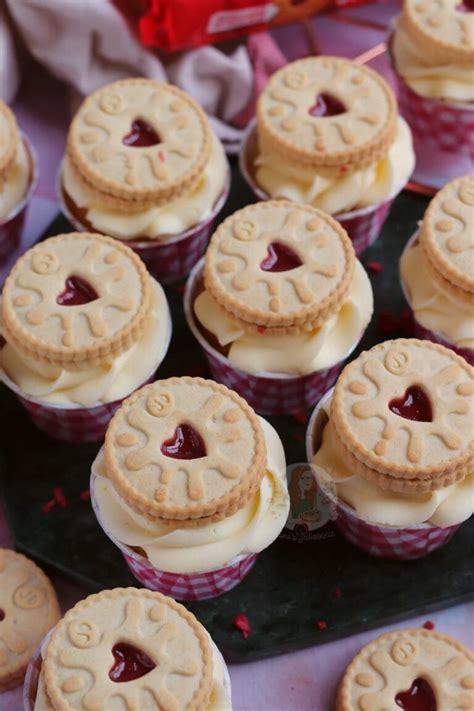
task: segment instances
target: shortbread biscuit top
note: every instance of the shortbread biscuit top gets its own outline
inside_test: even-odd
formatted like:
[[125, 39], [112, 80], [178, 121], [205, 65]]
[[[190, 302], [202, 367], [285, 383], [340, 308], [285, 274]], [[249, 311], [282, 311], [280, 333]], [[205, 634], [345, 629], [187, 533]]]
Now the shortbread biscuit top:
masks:
[[9, 681], [17, 679], [23, 674], [35, 650], [51, 627], [56, 623], [60, 616], [56, 594], [48, 578], [36, 564], [22, 555], [7, 549], [0, 549], [0, 692], [3, 685], [9, 685]]
[[474, 368], [451, 350], [427, 341], [412, 339], [398, 339], [380, 344], [365, 352], [345, 367], [336, 384], [331, 407], [331, 418], [344, 450], [351, 456], [357, 472], [375, 480], [383, 487], [409, 491], [436, 489], [463, 478], [474, 465]]
[[[196, 183], [210, 155], [212, 134], [207, 117], [198, 104], [188, 95], [170, 84], [147, 79], [128, 79], [109, 84], [85, 99], [72, 121], [68, 136], [67, 153], [73, 165], [88, 188], [104, 195], [124, 206], [159, 204], [178, 196]], [[143, 134], [134, 141], [136, 132]]]
[[474, 60], [474, 15], [472, 11], [463, 12], [458, 7], [463, 3], [459, 0], [405, 0], [402, 16], [402, 23], [416, 44], [425, 50], [427, 58], [445, 62], [468, 62]]
[[181, 605], [170, 598], [149, 590], [132, 588], [124, 589], [119, 588], [92, 595], [80, 602], [66, 614], [53, 632], [45, 652], [43, 669], [46, 688], [54, 709], [64, 711], [104, 710], [111, 711], [152, 708], [197, 711], [207, 707], [212, 689], [213, 659], [209, 635], [195, 617]]
[[355, 252], [345, 231], [336, 220], [318, 209], [281, 200], [274, 200], [247, 206], [226, 219], [213, 235], [206, 255], [204, 272], [205, 286], [224, 309], [241, 321], [244, 327], [257, 329], [260, 325], [273, 330], [310, 330], [322, 322], [340, 306], [350, 286], [355, 262]]
[[0, 178], [6, 175], [15, 159], [19, 140], [19, 134], [15, 117], [13, 113], [7, 105], [0, 100]]
[[195, 520], [220, 514], [224, 517], [243, 507], [259, 484], [266, 467], [266, 451], [263, 433], [257, 416], [247, 403], [235, 393], [213, 381], [189, 377], [175, 377], [146, 386], [125, 401], [112, 420], [107, 431], [104, 450], [107, 473], [118, 491], [133, 508], [152, 517], [173, 520]]
[[348, 170], [361, 168], [384, 156], [395, 138], [398, 116], [396, 100], [390, 87], [380, 75], [368, 68], [342, 58], [322, 56], [305, 58], [292, 63], [279, 70], [271, 77], [258, 102], [257, 115], [259, 138], [262, 144], [275, 150], [284, 158], [317, 168], [326, 168]]
[[462, 290], [466, 292], [466, 298], [474, 298], [474, 173], [453, 181], [440, 190], [431, 202], [425, 214], [420, 233], [420, 242], [427, 258], [440, 277], [449, 282], [447, 286], [456, 291]]
[[376, 711], [395, 708], [437, 709], [444, 711], [450, 709], [473, 709], [474, 667], [474, 655], [469, 649], [448, 635], [422, 629], [412, 628], [387, 633], [363, 647], [347, 669], [341, 681], [336, 709], [340, 711]]
[[113, 239], [92, 233], [70, 233], [45, 240], [26, 252], [16, 263], [5, 283], [2, 304], [5, 335], [19, 350], [42, 361], [60, 365], [86, 367], [123, 352], [140, 336], [147, 322], [151, 307], [151, 280], [144, 265], [131, 249]]

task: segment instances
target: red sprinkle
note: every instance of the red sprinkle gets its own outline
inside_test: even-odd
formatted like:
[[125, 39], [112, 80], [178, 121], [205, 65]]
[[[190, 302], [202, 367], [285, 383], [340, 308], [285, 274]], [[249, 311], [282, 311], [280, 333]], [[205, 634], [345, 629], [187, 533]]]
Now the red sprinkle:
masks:
[[45, 513], [49, 513], [56, 505], [56, 501], [53, 499], [50, 500], [50, 501], [45, 504], [41, 507], [43, 512]]
[[65, 508], [69, 506], [69, 502], [68, 500], [64, 495], [62, 487], [56, 487], [54, 488], [53, 489], [53, 494], [55, 502], [62, 508]]
[[240, 631], [246, 640], [250, 635], [251, 630], [249, 622], [247, 616], [242, 613], [238, 613], [233, 622], [234, 627]]
[[383, 270], [383, 266], [380, 262], [376, 261], [372, 261], [367, 264], [367, 268], [371, 271], [375, 273], [379, 273]]
[[334, 597], [337, 599], [339, 599], [343, 597], [343, 592], [340, 588], [336, 588], [334, 592]]
[[435, 629], [435, 625], [432, 621], [428, 620], [423, 624], [423, 628], [430, 631]]
[[267, 328], [266, 327], [262, 325], [258, 325], [257, 328], [258, 333], [262, 334], [266, 332]]
[[322, 630], [320, 631], [327, 629], [327, 625], [326, 621], [321, 621], [323, 620], [316, 622], [316, 626], [319, 628], [317, 629]]
[[79, 498], [83, 501], [89, 501], [90, 499], [90, 490], [88, 489], [86, 490], [85, 490], [79, 494]]

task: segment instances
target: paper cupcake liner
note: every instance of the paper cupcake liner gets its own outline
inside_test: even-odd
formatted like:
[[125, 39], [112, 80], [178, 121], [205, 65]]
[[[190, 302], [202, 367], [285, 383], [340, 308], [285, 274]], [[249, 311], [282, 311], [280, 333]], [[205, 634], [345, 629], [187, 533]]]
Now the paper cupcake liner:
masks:
[[[440, 548], [450, 540], [461, 524], [443, 528], [427, 523], [401, 528], [382, 526], [362, 520], [351, 506], [340, 500], [335, 498], [334, 491], [328, 491], [328, 487], [321, 487], [325, 494], [332, 502], [335, 508], [335, 515], [334, 522], [341, 533], [349, 542], [373, 556], [391, 559], [406, 560], [421, 558]], [[332, 388], [321, 400], [316, 407], [309, 421], [306, 438], [307, 460], [312, 463], [314, 453], [313, 442], [313, 434], [316, 423], [317, 417], [322, 407], [332, 394]]]
[[21, 137], [27, 149], [31, 162], [31, 181], [27, 193], [21, 202], [19, 202], [6, 218], [0, 221], [0, 267], [4, 266], [7, 262], [9, 258], [16, 250], [20, 246], [23, 227], [29, 203], [35, 191], [38, 179], [38, 161], [36, 153], [27, 137], [22, 132]]
[[203, 259], [193, 269], [187, 281], [184, 299], [184, 310], [188, 325], [204, 352], [214, 379], [240, 394], [259, 413], [267, 415], [290, 414], [311, 407], [334, 383], [345, 362], [360, 340], [354, 344], [342, 360], [330, 368], [303, 375], [294, 375], [279, 373], [264, 372], [253, 374], [244, 371], [232, 365], [228, 358], [215, 349], [206, 339], [198, 327], [194, 314], [193, 305], [202, 281]]
[[[474, 365], [474, 349], [459, 347], [444, 337], [439, 333], [426, 328], [419, 323], [412, 308], [408, 292], [402, 280], [400, 279], [402, 290], [406, 301], [410, 309], [412, 316], [414, 336], [422, 340], [429, 340], [433, 342], [444, 346], [452, 350], [463, 358], [472, 365]], [[412, 247], [414, 242], [418, 237], [419, 233], [417, 230], [407, 243], [403, 251], [404, 252]]]
[[[184, 278], [204, 253], [212, 233], [215, 220], [225, 203], [229, 194], [231, 181], [229, 168], [225, 186], [208, 217], [200, 223], [180, 234], [165, 240], [118, 240], [129, 247], [143, 260], [152, 276], [156, 278], [161, 284], [168, 284]], [[90, 231], [90, 228], [85, 225], [75, 216], [71, 212], [65, 201], [61, 181], [61, 169], [58, 174], [57, 185], [57, 194], [62, 212], [77, 231]]]
[[[24, 711], [34, 711], [35, 704], [38, 690], [39, 679], [43, 662], [41, 652], [43, 646], [51, 634], [52, 629], [36, 649], [34, 654], [27, 669], [23, 689], [23, 707]], [[222, 662], [224, 671], [224, 687], [227, 693], [228, 699], [232, 698], [231, 680], [227, 666], [221, 653], [211, 638], [211, 643], [214, 650], [217, 655]]]
[[451, 104], [447, 102], [421, 96], [411, 89], [401, 76], [397, 72], [392, 62], [397, 83], [400, 111], [410, 126], [416, 140], [432, 150], [440, 151], [462, 155], [474, 160], [474, 104]]
[[[352, 242], [357, 255], [361, 254], [377, 240], [395, 198], [405, 185], [401, 185], [398, 190], [385, 201], [379, 204], [333, 215], [333, 216], [343, 227], [347, 232]], [[254, 119], [247, 129], [244, 137], [239, 157], [239, 164], [241, 173], [254, 194], [259, 201], [268, 201], [270, 197], [256, 182], [249, 169], [248, 162], [249, 155], [254, 148], [256, 139], [256, 122]]]
[[116, 546], [121, 552], [132, 574], [144, 586], [152, 590], [157, 591], [181, 601], [191, 601], [202, 600], [217, 597], [229, 591], [239, 584], [250, 571], [257, 559], [258, 554], [242, 554], [235, 557], [225, 566], [208, 572], [185, 574], [172, 573], [158, 569], [152, 565], [148, 559], [127, 545], [118, 540], [108, 529], [101, 517], [100, 510], [95, 495], [95, 475], [92, 473], [90, 483], [91, 501], [94, 512], [98, 522], [106, 535]]

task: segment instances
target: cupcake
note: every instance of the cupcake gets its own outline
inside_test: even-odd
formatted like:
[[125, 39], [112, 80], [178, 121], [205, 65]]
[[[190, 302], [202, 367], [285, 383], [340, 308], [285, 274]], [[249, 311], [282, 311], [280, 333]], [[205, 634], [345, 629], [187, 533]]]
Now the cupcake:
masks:
[[359, 342], [371, 318], [373, 307], [372, 289], [366, 273], [354, 254], [352, 244], [342, 226], [328, 215], [312, 207], [280, 200], [254, 204], [238, 211], [223, 222], [213, 236], [203, 265], [198, 265], [189, 278], [185, 296], [185, 310], [189, 325], [205, 352], [214, 378], [237, 391], [260, 413], [277, 414], [299, 411], [314, 404], [334, 382], [345, 359]]
[[335, 216], [343, 225], [353, 241], [356, 253], [360, 253], [374, 242], [378, 235], [394, 198], [404, 187], [414, 168], [414, 157], [410, 129], [398, 114], [396, 100], [389, 86], [381, 76], [368, 68], [342, 58], [330, 57], [309, 57], [289, 64], [272, 76], [258, 101], [256, 123], [249, 130], [241, 155], [241, 167], [259, 199], [283, 198], [311, 205]]
[[141, 256], [154, 276], [164, 283], [178, 279], [186, 275], [205, 250], [214, 219], [227, 197], [230, 177], [228, 164], [222, 145], [213, 132], [204, 111], [190, 96], [170, 84], [146, 79], [128, 79], [109, 84], [88, 97], [79, 108], [69, 128], [66, 153], [60, 173], [59, 196], [66, 214], [77, 229], [100, 232], [125, 242]]
[[22, 555], [6, 549], [0, 549], [0, 694], [23, 683], [27, 668], [40, 641], [61, 616], [56, 594], [48, 578], [33, 562]]
[[15, 117], [7, 105], [0, 100], [0, 266], [2, 266], [19, 245], [28, 202], [35, 188], [37, 167], [34, 154], [26, 138], [20, 134]]
[[107, 237], [89, 233], [72, 233], [51, 238], [34, 246], [17, 261], [5, 283], [1, 308], [0, 378], [18, 397], [38, 427], [54, 437], [70, 441], [97, 441], [103, 438], [108, 421], [123, 399], [153, 377], [167, 350], [171, 333], [171, 317], [162, 287], [150, 276], [141, 260], [126, 245]]
[[273, 542], [284, 527], [289, 509], [284, 449], [276, 432], [267, 422], [257, 416], [242, 398], [222, 385], [200, 378], [182, 377], [158, 381], [143, 388], [125, 401], [110, 423], [104, 445], [92, 466], [91, 497], [97, 518], [104, 531], [120, 549], [133, 573], [145, 586], [182, 600], [203, 599], [219, 595], [237, 585], [254, 564], [257, 554]]
[[44, 642], [29, 670], [24, 692], [24, 711], [84, 711], [92, 709], [114, 711], [125, 709], [168, 709], [196, 711], [232, 711], [230, 680], [225, 662], [209, 634], [193, 615], [181, 605], [157, 592], [132, 588], [117, 588], [89, 596], [69, 610]]
[[419, 232], [414, 235], [403, 252], [400, 263], [401, 282], [407, 300], [413, 312], [415, 323], [415, 334], [420, 338], [426, 338], [451, 348], [465, 358], [470, 364], [474, 366], [474, 174], [455, 180], [446, 186], [437, 194], [428, 207]]
[[[392, 60], [398, 82], [401, 111], [406, 118], [420, 147], [430, 152], [434, 149], [459, 156], [461, 166], [467, 171], [474, 158], [474, 85], [472, 73], [474, 58], [474, 16], [471, 2], [466, 1], [442, 0], [435, 2], [421, 2], [417, 0], [404, 0], [402, 13], [395, 27], [391, 42]], [[427, 160], [417, 146], [417, 153], [422, 167]], [[437, 161], [436, 171], [443, 171], [443, 162]]]
[[456, 354], [440, 345], [414, 339], [401, 339], [382, 343], [363, 353], [344, 369], [334, 388], [318, 405], [309, 426], [308, 457], [313, 464], [317, 483], [336, 504], [337, 513], [336, 524], [347, 539], [372, 555], [404, 559], [420, 557], [443, 545], [472, 513], [474, 498], [474, 458], [472, 446], [472, 429], [474, 406], [474, 369]]
[[352, 661], [342, 677], [337, 698], [336, 711], [358, 711], [362, 709], [401, 709], [405, 711], [436, 711], [473, 708], [472, 690], [474, 685], [473, 669], [474, 665], [474, 655], [470, 650], [448, 635], [424, 629], [410, 628], [387, 633], [365, 645]]

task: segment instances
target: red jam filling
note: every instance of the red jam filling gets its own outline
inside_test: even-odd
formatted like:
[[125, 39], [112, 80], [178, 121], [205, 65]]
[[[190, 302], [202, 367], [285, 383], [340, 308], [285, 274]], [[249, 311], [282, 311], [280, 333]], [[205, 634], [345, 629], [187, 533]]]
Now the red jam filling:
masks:
[[433, 691], [428, 682], [423, 679], [418, 678], [413, 683], [411, 687], [408, 691], [402, 691], [395, 696], [395, 701], [398, 706], [405, 711], [437, 711], [436, 699]]
[[330, 117], [339, 115], [345, 113], [347, 109], [343, 102], [333, 95], [324, 92], [317, 96], [314, 105], [309, 108], [308, 112], [311, 116], [318, 117]]
[[154, 669], [156, 665], [147, 654], [130, 644], [126, 643], [117, 643], [112, 649], [112, 653], [114, 657], [115, 661], [109, 672], [109, 677], [113, 682], [120, 683], [132, 681], [142, 677]]
[[161, 139], [159, 135], [152, 126], [142, 119], [135, 119], [132, 124], [130, 132], [122, 138], [122, 143], [130, 147], [146, 147], [155, 145], [161, 143]]
[[0, 622], [4, 620], [5, 618], [5, 614], [4, 610], [0, 608]]
[[459, 12], [465, 13], [474, 12], [474, 0], [463, 0], [461, 3], [456, 6], [456, 10]]
[[407, 389], [402, 398], [396, 399], [392, 399], [389, 404], [389, 409], [395, 414], [406, 419], [421, 422], [431, 422], [433, 419], [432, 407], [429, 398], [420, 386], [414, 385]]
[[205, 443], [199, 433], [189, 424], [180, 424], [176, 429], [173, 437], [162, 443], [161, 452], [166, 456], [176, 459], [180, 459], [191, 460], [205, 457], [207, 454]]
[[60, 294], [58, 296], [56, 300], [59, 305], [66, 306], [75, 306], [89, 303], [99, 298], [99, 296], [93, 287], [87, 282], [80, 277], [72, 275], [67, 278], [64, 291]]
[[267, 255], [261, 263], [260, 267], [263, 271], [272, 272], [280, 272], [293, 270], [302, 265], [302, 262], [298, 255], [289, 247], [284, 244], [277, 242], [273, 242], [268, 247], [268, 251]]

